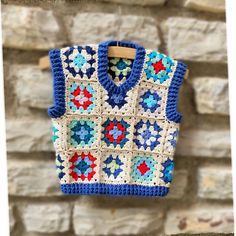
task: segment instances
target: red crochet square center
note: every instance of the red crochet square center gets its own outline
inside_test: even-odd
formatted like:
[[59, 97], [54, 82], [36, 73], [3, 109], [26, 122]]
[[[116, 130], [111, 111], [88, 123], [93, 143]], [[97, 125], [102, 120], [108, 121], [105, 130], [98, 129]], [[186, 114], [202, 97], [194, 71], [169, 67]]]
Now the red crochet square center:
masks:
[[152, 65], [154, 69], [157, 74], [162, 70], [165, 70], [166, 69], [162, 62], [162, 60], [159, 61], [153, 64]]
[[136, 168], [138, 168], [141, 174], [142, 175], [144, 175], [147, 171], [151, 170], [150, 169], [147, 165], [145, 161], [144, 161]]

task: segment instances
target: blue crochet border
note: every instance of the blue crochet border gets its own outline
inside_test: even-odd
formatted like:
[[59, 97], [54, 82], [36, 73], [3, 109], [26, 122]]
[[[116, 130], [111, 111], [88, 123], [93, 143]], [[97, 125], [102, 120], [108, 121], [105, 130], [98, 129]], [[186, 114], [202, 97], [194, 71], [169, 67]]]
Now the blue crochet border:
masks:
[[54, 105], [48, 108], [47, 112], [48, 112], [49, 117], [54, 118], [58, 118], [63, 115], [66, 111], [65, 100], [65, 80], [60, 53], [60, 49], [53, 49], [49, 51], [49, 55], [53, 79], [53, 97]]
[[183, 62], [179, 61], [177, 62], [177, 66], [173, 77], [168, 91], [167, 99], [166, 112], [166, 116], [169, 121], [174, 121], [172, 122], [180, 123], [182, 118], [182, 114], [181, 114], [177, 111], [178, 99], [180, 86], [182, 85], [183, 80], [187, 67]]
[[163, 197], [167, 195], [169, 191], [169, 187], [159, 186], [145, 186], [139, 185], [121, 184], [119, 185], [115, 184], [93, 183], [89, 184], [81, 183], [73, 183], [71, 184], [61, 184], [61, 190], [64, 194], [69, 195], [101, 195], [122, 196], [126, 196], [133, 195], [138, 196]]

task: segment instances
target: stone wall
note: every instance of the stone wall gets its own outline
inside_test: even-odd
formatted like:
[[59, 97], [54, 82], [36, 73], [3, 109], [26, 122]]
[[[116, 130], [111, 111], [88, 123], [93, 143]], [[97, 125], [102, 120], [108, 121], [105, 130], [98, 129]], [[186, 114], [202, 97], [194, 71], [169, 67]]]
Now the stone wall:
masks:
[[[8, 161], [10, 214], [12, 236], [130, 235], [172, 235], [202, 233], [209, 235], [213, 233], [229, 233], [233, 231], [233, 220], [229, 120], [225, 11], [224, 0], [133, 0], [90, 0], [86, 1], [54, 0], [39, 1], [35, 0], [2, 0], [3, 45], [4, 49], [4, 68]], [[50, 138], [50, 122], [46, 110], [52, 103], [52, 82], [50, 71], [41, 71], [37, 65], [39, 58], [46, 55], [50, 48], [83, 43], [96, 43], [111, 38], [133, 40], [149, 48], [154, 48], [177, 59], [181, 59], [189, 66], [190, 72], [189, 79], [183, 83], [180, 96], [179, 109], [184, 117], [181, 127], [181, 135], [175, 157], [175, 171], [170, 195], [163, 199], [130, 197], [80, 196], [67, 197], [60, 194], [54, 163], [54, 151]]]

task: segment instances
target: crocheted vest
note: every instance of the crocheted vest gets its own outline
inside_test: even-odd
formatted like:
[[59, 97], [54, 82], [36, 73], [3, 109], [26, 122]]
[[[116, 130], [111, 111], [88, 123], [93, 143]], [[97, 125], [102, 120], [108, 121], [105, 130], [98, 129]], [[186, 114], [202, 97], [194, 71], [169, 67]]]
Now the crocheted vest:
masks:
[[154, 50], [145, 49], [136, 43], [119, 41], [119, 46], [137, 49], [135, 59], [108, 58], [108, 47], [117, 45], [117, 41], [107, 41], [96, 45], [87, 45], [68, 47], [60, 49], [54, 49], [49, 52], [53, 77], [53, 85], [54, 105], [48, 108], [48, 113], [52, 121], [52, 141], [55, 147], [56, 155], [56, 166], [62, 192], [66, 194], [95, 194], [120, 195], [165, 196], [168, 192], [174, 168], [173, 157], [179, 132], [179, 123], [181, 119], [181, 114], [177, 112], [178, 93], [186, 70], [186, 65]]

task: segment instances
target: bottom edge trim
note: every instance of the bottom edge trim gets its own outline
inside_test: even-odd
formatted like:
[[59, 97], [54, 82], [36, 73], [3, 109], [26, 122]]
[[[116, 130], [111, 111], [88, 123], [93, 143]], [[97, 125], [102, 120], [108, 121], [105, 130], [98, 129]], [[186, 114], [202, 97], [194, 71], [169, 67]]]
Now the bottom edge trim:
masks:
[[113, 184], [93, 183], [89, 184], [79, 183], [74, 183], [70, 184], [61, 184], [61, 190], [64, 194], [69, 195], [76, 195], [74, 194], [83, 195], [101, 195], [122, 196], [128, 196], [132, 195], [137, 196], [144, 196], [163, 197], [167, 195], [169, 191], [169, 187], [161, 186], [145, 186], [139, 185], [123, 184], [117, 185], [119, 184]]

